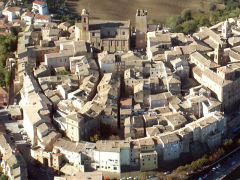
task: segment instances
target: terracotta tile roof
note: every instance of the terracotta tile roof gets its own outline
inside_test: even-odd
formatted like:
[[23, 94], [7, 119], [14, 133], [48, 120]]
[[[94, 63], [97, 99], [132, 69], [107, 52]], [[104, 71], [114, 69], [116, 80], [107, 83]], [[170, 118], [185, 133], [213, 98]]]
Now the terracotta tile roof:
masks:
[[21, 7], [7, 7], [2, 11], [11, 11], [9, 12], [20, 11], [21, 9]]
[[130, 98], [120, 101], [121, 106], [132, 106], [132, 98]]
[[43, 15], [37, 14], [34, 19], [38, 19], [47, 20], [50, 18], [50, 15]]
[[10, 33], [5, 32], [0, 32], [0, 35], [6, 36]]
[[0, 87], [0, 94], [8, 94], [7, 90], [4, 88]]
[[35, 0], [33, 3], [35, 4], [42, 5], [44, 2], [43, 1]]
[[25, 14], [24, 12], [22, 16], [26, 16], [33, 17], [34, 15], [34, 13], [32, 12], [25, 12]]

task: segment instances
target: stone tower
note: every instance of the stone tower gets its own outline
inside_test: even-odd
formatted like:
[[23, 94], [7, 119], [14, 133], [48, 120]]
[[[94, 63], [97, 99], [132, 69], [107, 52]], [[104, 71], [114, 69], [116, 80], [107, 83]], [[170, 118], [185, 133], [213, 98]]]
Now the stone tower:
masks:
[[87, 10], [85, 9], [83, 9], [81, 15], [81, 21], [83, 29], [83, 30], [88, 31], [89, 29], [89, 14]]
[[222, 27], [222, 35], [225, 39], [229, 37], [231, 34], [231, 28], [227, 19], [223, 24]]
[[138, 9], [137, 8], [136, 17], [135, 27], [136, 29], [136, 48], [139, 49], [145, 49], [147, 44], [147, 39], [146, 35], [147, 31], [147, 12], [146, 10]]
[[81, 23], [76, 23], [75, 26], [75, 39], [76, 41], [81, 40], [83, 40], [87, 42], [90, 40], [89, 33], [89, 14], [87, 10], [85, 9], [83, 9], [81, 15]]
[[223, 48], [222, 48], [220, 44], [219, 43], [216, 49], [215, 47], [214, 54], [214, 62], [220, 65], [225, 65], [224, 54]]

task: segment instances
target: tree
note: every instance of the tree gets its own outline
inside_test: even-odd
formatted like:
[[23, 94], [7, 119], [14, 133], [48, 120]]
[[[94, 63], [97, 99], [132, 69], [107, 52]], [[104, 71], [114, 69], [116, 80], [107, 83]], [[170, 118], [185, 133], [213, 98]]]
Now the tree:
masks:
[[212, 3], [214, 4], [211, 4], [210, 9], [210, 11], [215, 11], [217, 7], [216, 8], [216, 4]]
[[67, 75], [72, 73], [69, 71], [64, 70], [56, 72], [56, 75]]
[[5, 82], [6, 86], [8, 86], [10, 82], [11, 77], [11, 73], [8, 69], [5, 73]]
[[166, 20], [166, 24], [169, 28], [173, 29], [178, 25], [182, 23], [182, 20], [180, 16], [176, 16], [172, 15], [174, 16], [169, 16]]
[[99, 140], [99, 136], [100, 135], [96, 134], [92, 136], [91, 135], [90, 140], [92, 142], [97, 142]]
[[17, 36], [18, 35], [18, 31], [16, 27], [10, 27], [10, 31], [12, 35]]
[[158, 24], [160, 23], [156, 20], [154, 19], [150, 19], [152, 20], [149, 20], [148, 24]]
[[103, 122], [105, 123], [101, 123], [100, 125], [101, 129], [100, 127], [101, 131], [101, 136], [104, 138], [110, 138], [108, 137], [112, 135], [112, 130], [111, 125], [107, 124], [109, 123]]
[[182, 24], [183, 29], [183, 33], [186, 34], [194, 33], [198, 28], [197, 25], [199, 24], [194, 20], [189, 20], [191, 21], [187, 21]]
[[184, 9], [181, 13], [181, 18], [185, 21], [191, 20], [192, 18], [192, 11], [189, 9]]
[[4, 175], [1, 175], [0, 178], [0, 180], [8, 180], [8, 176]]

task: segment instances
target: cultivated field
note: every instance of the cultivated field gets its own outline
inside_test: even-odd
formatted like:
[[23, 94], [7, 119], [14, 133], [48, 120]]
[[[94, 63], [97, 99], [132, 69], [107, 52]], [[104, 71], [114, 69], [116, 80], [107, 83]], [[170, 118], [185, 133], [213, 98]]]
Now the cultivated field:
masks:
[[[91, 18], [102, 19], [111, 20], [109, 19], [116, 20], [125, 20], [130, 19], [133, 24], [135, 21], [135, 13], [138, 8], [143, 8], [148, 10], [148, 20], [156, 20], [159, 22], [164, 23], [166, 18], [170, 15], [178, 14], [185, 8], [195, 9], [196, 10], [201, 8], [201, 3], [200, 5], [201, 0], [68, 0], [68, 7], [79, 14], [83, 8], [87, 8], [89, 10]], [[207, 0], [210, 1], [212, 0]]]

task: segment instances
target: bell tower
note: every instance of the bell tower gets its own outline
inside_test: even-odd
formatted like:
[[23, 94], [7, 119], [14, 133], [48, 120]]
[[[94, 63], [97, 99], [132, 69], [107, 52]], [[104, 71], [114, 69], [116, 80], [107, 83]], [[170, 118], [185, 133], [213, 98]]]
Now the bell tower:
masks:
[[81, 29], [80, 36], [80, 40], [83, 40], [87, 42], [90, 41], [89, 26], [89, 14], [87, 10], [85, 9], [83, 9], [81, 15]]
[[223, 24], [222, 27], [222, 35], [225, 39], [229, 37], [231, 34], [231, 28], [227, 19]]
[[147, 45], [147, 35], [146, 37], [147, 29], [147, 10], [139, 9], [137, 9], [136, 16], [136, 21], [135, 19], [136, 26], [135, 24], [136, 32], [136, 48], [139, 49], [145, 49]]
[[214, 54], [214, 62], [220, 65], [224, 65], [225, 63], [224, 57], [224, 53], [223, 49], [219, 43], [216, 49], [215, 47]]
[[87, 32], [89, 29], [89, 14], [87, 10], [85, 9], [83, 9], [81, 15], [81, 21], [83, 29], [85, 29]]

